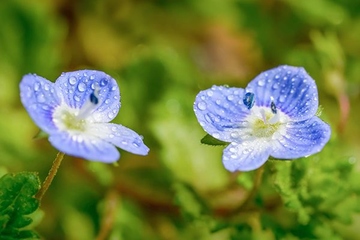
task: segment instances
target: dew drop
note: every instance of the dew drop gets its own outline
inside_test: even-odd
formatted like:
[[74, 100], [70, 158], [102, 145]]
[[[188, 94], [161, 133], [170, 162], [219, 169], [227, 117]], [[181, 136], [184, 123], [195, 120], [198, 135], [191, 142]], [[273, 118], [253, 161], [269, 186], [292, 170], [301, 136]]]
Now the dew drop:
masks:
[[42, 108], [44, 110], [49, 110], [51, 108], [47, 105], [43, 105]]
[[74, 85], [75, 84], [77, 80], [76, 77], [73, 76], [68, 79], [68, 80], [71, 85]]
[[137, 147], [141, 147], [140, 146], [139, 140], [135, 140], [132, 144], [134, 145], [132, 146], [139, 148]]
[[232, 147], [229, 149], [230, 152], [235, 153], [236, 151], [236, 149]]
[[95, 83], [92, 83], [91, 85], [91, 89], [94, 90], [95, 88]]
[[257, 84], [259, 84], [257, 85], [261, 87], [265, 85], [265, 81], [262, 79], [260, 79]]
[[49, 84], [45, 84], [44, 86], [44, 90], [47, 91], [49, 91], [50, 87]]
[[228, 95], [227, 98], [227, 100], [232, 101], [234, 100], [234, 95], [230, 94], [232, 95]]
[[276, 81], [272, 87], [274, 90], [278, 89], [279, 87], [279, 83], [277, 82]]
[[105, 104], [109, 104], [110, 100], [108, 99], [106, 99], [105, 102]]
[[237, 139], [239, 136], [240, 135], [236, 132], [231, 132], [230, 136], [235, 139]]
[[113, 118], [114, 116], [115, 115], [111, 112], [110, 111], [107, 115], [109, 118]]
[[110, 138], [114, 138], [114, 135], [112, 134], [109, 135]]
[[218, 133], [214, 133], [213, 136], [213, 137], [218, 139], [220, 136]]
[[215, 101], [217, 105], [220, 105], [221, 104], [221, 100], [217, 100]]
[[117, 88], [118, 87], [114, 86], [111, 88], [111, 91], [115, 91]]
[[207, 94], [209, 97], [213, 96], [213, 91], [209, 90], [208, 89]]
[[202, 101], [197, 104], [198, 109], [202, 110], [206, 110], [207, 106], [205, 102]]
[[78, 89], [78, 91], [83, 92], [86, 90], [86, 84], [82, 82], [80, 83], [79, 83], [77, 87]]
[[287, 95], [280, 95], [279, 100], [279, 102], [285, 102], [286, 96]]
[[117, 127], [114, 126], [110, 129], [114, 132], [118, 131], [117, 130]]
[[127, 145], [128, 143], [128, 142], [124, 140], [121, 142], [123, 145]]
[[34, 91], [38, 91], [40, 88], [40, 83], [38, 82], [36, 82], [34, 86]]
[[42, 103], [46, 101], [45, 96], [43, 94], [39, 94], [37, 97], [37, 101], [40, 103]]
[[90, 78], [90, 80], [94, 80], [95, 79], [95, 75], [91, 75]]
[[74, 99], [75, 101], [79, 102], [80, 101], [80, 97], [76, 95], [75, 94]]
[[102, 80], [101, 78], [100, 85], [102, 87], [103, 87], [107, 85], [108, 84], [108, 80], [104, 78]]

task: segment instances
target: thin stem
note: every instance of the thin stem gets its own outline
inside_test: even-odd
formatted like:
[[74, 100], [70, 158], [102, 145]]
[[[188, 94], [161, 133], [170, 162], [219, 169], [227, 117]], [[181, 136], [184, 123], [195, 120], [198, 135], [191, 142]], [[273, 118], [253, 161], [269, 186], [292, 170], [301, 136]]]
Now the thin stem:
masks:
[[105, 206], [103, 220], [102, 218], [100, 230], [96, 240], [106, 240], [113, 227], [114, 222], [117, 215], [117, 210], [119, 203], [119, 197], [116, 191], [115, 190], [111, 190], [107, 195], [106, 199], [105, 200]]
[[254, 182], [253, 187], [240, 206], [236, 208], [233, 212], [233, 214], [235, 214], [241, 212], [250, 202], [253, 198], [257, 192], [259, 188], [261, 183], [262, 177], [264, 170], [264, 166], [261, 166], [261, 167], [257, 169], [254, 178]]
[[36, 195], [36, 198], [40, 201], [48, 189], [52, 182], [62, 161], [65, 154], [61, 152], [59, 152], [54, 160], [50, 170], [49, 171], [48, 175], [44, 181], [39, 191]]

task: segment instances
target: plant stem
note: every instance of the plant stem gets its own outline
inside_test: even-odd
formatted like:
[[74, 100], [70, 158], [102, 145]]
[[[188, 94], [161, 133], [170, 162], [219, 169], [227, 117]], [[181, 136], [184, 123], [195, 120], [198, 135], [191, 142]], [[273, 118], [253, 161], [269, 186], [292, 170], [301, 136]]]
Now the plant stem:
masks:
[[117, 211], [119, 203], [119, 197], [118, 193], [114, 190], [110, 190], [105, 200], [105, 205], [104, 214], [103, 218], [101, 222], [100, 229], [98, 236], [97, 235], [96, 240], [104, 240], [108, 239], [108, 235], [109, 235], [112, 229], [117, 215]]
[[238, 207], [234, 210], [233, 214], [238, 213], [244, 209], [249, 203], [253, 198], [257, 192], [259, 188], [261, 183], [262, 177], [264, 170], [264, 166], [262, 166], [256, 170], [254, 178], [254, 182], [253, 187], [240, 206]]
[[65, 154], [61, 152], [59, 152], [54, 160], [50, 170], [49, 171], [48, 175], [44, 181], [39, 191], [36, 195], [36, 198], [40, 201], [48, 189], [52, 182], [62, 161]]

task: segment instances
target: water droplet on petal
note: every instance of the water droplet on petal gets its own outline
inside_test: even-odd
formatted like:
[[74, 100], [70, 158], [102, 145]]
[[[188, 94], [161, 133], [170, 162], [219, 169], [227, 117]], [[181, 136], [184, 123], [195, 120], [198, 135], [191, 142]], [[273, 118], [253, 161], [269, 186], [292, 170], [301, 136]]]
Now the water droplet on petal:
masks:
[[40, 84], [39, 82], [36, 82], [34, 86], [34, 91], [38, 91], [39, 90], [41, 85]]
[[105, 102], [105, 104], [109, 104], [110, 100], [108, 99], [106, 99]]
[[90, 78], [90, 80], [94, 80], [95, 79], [95, 75], [91, 75]]
[[110, 111], [107, 115], [109, 118], [113, 118], [114, 116], [115, 115], [111, 112]]
[[79, 102], [80, 101], [80, 97], [76, 95], [75, 94], [74, 99], [75, 101]]
[[202, 101], [198, 103], [197, 106], [200, 110], [206, 110], [207, 106], [205, 102]]
[[280, 95], [279, 100], [281, 102], [285, 102], [286, 96], [287, 95]]
[[121, 142], [123, 145], [127, 145], [129, 143], [125, 140], [124, 140]]
[[50, 87], [49, 84], [45, 84], [44, 86], [44, 90], [47, 91], [49, 91]]
[[115, 135], [111, 134], [110, 133], [109, 138], [114, 138], [114, 136]]
[[42, 109], [45, 110], [49, 110], [51, 108], [47, 105], [42, 105]]
[[258, 82], [258, 86], [262, 86], [261, 87], [265, 85], [265, 81], [262, 79], [261, 78]]
[[213, 133], [213, 137], [215, 138], [219, 138], [221, 136], [217, 133]]
[[234, 100], [234, 95], [230, 94], [232, 95], [228, 95], [227, 98], [227, 100], [231, 101]]
[[94, 90], [95, 88], [95, 83], [92, 83], [91, 85], [91, 89]]
[[249, 154], [251, 151], [251, 149], [247, 148], [245, 149], [244, 149], [242, 153], [245, 154]]
[[115, 132], [115, 130], [116, 132], [118, 128], [116, 126], [112, 126], [111, 130]]
[[237, 139], [239, 136], [240, 135], [236, 132], [232, 132], [230, 135], [232, 138]]
[[207, 94], [209, 97], [213, 96], [213, 91], [209, 90], [208, 89]]
[[46, 101], [45, 96], [43, 94], [39, 94], [37, 97], [37, 101], [40, 103], [42, 103]]
[[117, 88], [118, 87], [114, 86], [111, 88], [111, 91], [115, 91]]
[[79, 83], [78, 87], [77, 85], [78, 91], [83, 92], [86, 90], [86, 84], [82, 82], [80, 83]]
[[103, 87], [107, 85], [108, 84], [108, 80], [104, 78], [102, 80], [101, 78], [100, 85], [102, 87]]
[[77, 80], [76, 77], [73, 76], [68, 79], [70, 80], [68, 80], [71, 85], [74, 85], [75, 84]]
[[277, 82], [276, 81], [272, 87], [274, 90], [278, 89], [279, 87], [279, 83]]

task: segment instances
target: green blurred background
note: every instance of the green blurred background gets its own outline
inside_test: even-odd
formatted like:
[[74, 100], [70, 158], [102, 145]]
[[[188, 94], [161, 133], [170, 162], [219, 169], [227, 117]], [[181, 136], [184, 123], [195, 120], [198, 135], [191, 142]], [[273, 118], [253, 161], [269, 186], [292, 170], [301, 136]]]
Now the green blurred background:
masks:
[[[123, 124], [144, 136], [144, 140], [151, 150], [148, 156], [142, 157], [121, 151], [122, 156], [117, 166], [91, 162], [71, 157], [66, 157], [38, 212], [33, 217], [37, 232], [45, 239], [222, 239], [360, 239], [359, 194], [360, 190], [359, 165], [360, 115], [358, 106], [360, 91], [360, 2], [352, 0], [315, 0], [309, 1], [287, 0], [88, 0], [28, 0], [1, 0], [0, 8], [0, 175], [7, 172], [36, 171], [44, 179], [57, 152], [46, 139], [32, 140], [39, 130], [20, 103], [18, 86], [23, 74], [36, 73], [54, 82], [61, 72], [83, 69], [95, 69], [104, 71], [116, 79], [121, 88], [122, 108], [114, 122]], [[254, 173], [230, 173], [224, 170], [221, 161], [222, 147], [213, 147], [199, 144], [205, 134], [193, 113], [193, 102], [198, 92], [215, 84], [243, 87], [260, 72], [282, 64], [303, 66], [317, 82], [323, 119], [332, 126], [332, 138], [321, 154], [291, 162], [270, 162], [266, 164], [263, 182], [249, 207], [233, 214], [253, 186], [252, 180]], [[277, 172], [290, 170], [289, 175], [283, 178], [276, 177]], [[292, 183], [289, 191], [281, 187], [282, 181]]]

